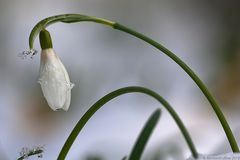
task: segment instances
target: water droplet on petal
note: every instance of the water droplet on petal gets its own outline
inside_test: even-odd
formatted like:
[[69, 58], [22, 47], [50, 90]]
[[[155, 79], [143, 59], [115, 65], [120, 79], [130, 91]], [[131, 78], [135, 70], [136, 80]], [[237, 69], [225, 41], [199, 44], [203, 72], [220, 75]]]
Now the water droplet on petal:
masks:
[[41, 86], [42, 83], [42, 80], [40, 79], [38, 79], [37, 84], [38, 82]]
[[75, 85], [75, 84], [70, 82], [70, 89], [72, 89]]
[[44, 86], [48, 84], [48, 82], [47, 81], [42, 79], [43, 78], [39, 78], [37, 82], [38, 83], [42, 86]]
[[67, 84], [67, 89], [70, 90], [75, 86], [75, 84], [70, 82], [68, 83]]

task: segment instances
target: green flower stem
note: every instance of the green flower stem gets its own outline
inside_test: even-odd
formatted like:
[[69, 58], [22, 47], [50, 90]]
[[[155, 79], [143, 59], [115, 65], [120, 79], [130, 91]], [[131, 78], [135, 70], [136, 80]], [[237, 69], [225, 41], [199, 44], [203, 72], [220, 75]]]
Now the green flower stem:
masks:
[[39, 32], [47, 27], [52, 24], [59, 22], [69, 23], [73, 23], [83, 21], [89, 21], [98, 23], [113, 27], [114, 22], [107, 20], [99, 18], [84, 15], [76, 14], [64, 14], [62, 15], [58, 15], [46, 18], [41, 21], [35, 25], [31, 32], [30, 36], [29, 37], [29, 45], [30, 49], [33, 49], [34, 41], [36, 37], [39, 33]]
[[150, 38], [149, 38], [144, 35], [126, 27], [118, 23], [115, 23], [113, 27], [118, 30], [128, 33], [150, 44], [158, 49], [164, 53], [178, 64], [192, 79], [197, 85], [206, 97], [210, 103], [218, 118], [225, 132], [232, 149], [233, 152], [239, 152], [239, 148], [235, 138], [227, 121], [223, 113], [215, 100], [204, 84], [200, 79], [193, 71], [190, 67], [189, 67], [178, 57], [172, 52], [160, 44]]
[[168, 56], [173, 60], [190, 76], [200, 89], [206, 97], [210, 103], [218, 118], [224, 130], [230, 144], [233, 152], [239, 152], [239, 148], [229, 125], [225, 117], [220, 108], [213, 97], [210, 93], [207, 88], [204, 84], [194, 72], [179, 58], [173, 53], [163, 46], [150, 38], [129, 28], [118, 23], [103, 19], [89, 16], [77, 14], [62, 14], [64, 15], [59, 15], [46, 18], [39, 22], [32, 30], [29, 39], [29, 45], [30, 49], [33, 49], [33, 44], [36, 37], [42, 29], [54, 23], [58, 22], [71, 23], [85, 21], [89, 21], [98, 23], [106, 25], [118, 30], [125, 32], [134, 36], [150, 44], [158, 49]]
[[197, 75], [178, 57], [176, 55], [166, 48], [152, 39], [144, 35], [118, 23], [113, 24], [113, 28], [127, 33], [132, 35], [150, 44], [158, 49], [164, 53], [178, 64], [192, 79], [197, 85], [206, 97], [212, 106], [212, 107], [216, 114], [225, 132], [232, 149], [233, 152], [239, 152], [239, 148], [235, 138], [227, 121], [224, 115], [219, 106], [207, 88]]
[[106, 95], [95, 103], [95, 104], [91, 106], [89, 110], [83, 115], [74, 128], [65, 143], [58, 157], [58, 160], [63, 160], [65, 159], [67, 154], [76, 138], [82, 129], [88, 121], [94, 114], [97, 111], [105, 104], [111, 100], [121, 95], [128, 93], [138, 92], [139, 93], [143, 93], [150, 96], [154, 98], [162, 104], [167, 110], [171, 115], [177, 124], [183, 135], [192, 153], [193, 157], [197, 158], [198, 154], [193, 143], [191, 138], [186, 128], [176, 112], [174, 110], [168, 103], [168, 102], [155, 92], [146, 88], [135, 86], [131, 86], [133, 87], [127, 87], [116, 90]]

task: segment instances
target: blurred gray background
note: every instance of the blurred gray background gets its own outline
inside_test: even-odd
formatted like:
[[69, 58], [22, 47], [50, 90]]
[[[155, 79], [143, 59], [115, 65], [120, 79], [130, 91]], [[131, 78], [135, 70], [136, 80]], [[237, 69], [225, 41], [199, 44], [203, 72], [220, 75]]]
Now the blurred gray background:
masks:
[[[55, 159], [73, 127], [90, 106], [107, 93], [124, 86], [137, 85], [147, 87], [157, 92], [168, 100], [180, 115], [190, 132], [199, 152], [206, 154], [215, 154], [231, 152], [222, 128], [206, 99], [193, 82], [175, 63], [159, 51], [145, 43], [133, 37], [126, 34], [101, 25], [85, 22], [71, 25], [58, 23], [48, 28], [52, 35], [54, 48], [65, 65], [75, 86], [72, 90], [72, 102], [68, 112], [54, 112], [48, 107], [37, 82], [40, 57], [40, 50], [38, 38], [35, 42], [35, 48], [39, 51], [38, 55], [24, 60], [18, 57], [18, 53], [28, 49], [28, 37], [33, 26], [39, 21], [46, 17], [58, 14], [69, 13], [80, 13], [104, 18], [119, 22], [147, 35], [164, 45], [179, 56], [197, 73], [210, 89], [222, 108], [240, 144], [239, 106], [240, 90], [240, 19], [240, 1], [215, 0], [211, 1], [203, 0], [183, 0], [179, 1], [169, 0], [92, 0], [68, 1], [56, 0], [50, 1], [0, 0], [0, 101], [0, 156], [2, 160], [13, 160], [18, 158], [22, 147], [44, 146], [45, 150], [43, 156], [43, 160], [50, 160]], [[71, 149], [67, 158], [69, 160], [90, 160], [97, 156], [105, 160], [120, 159], [129, 153], [145, 121], [155, 108], [162, 106], [153, 99], [141, 94], [129, 94], [120, 97], [107, 104], [91, 119], [77, 139]], [[153, 160], [185, 159], [191, 155], [178, 128], [165, 109], [163, 113], [160, 121], [148, 144], [144, 154], [144, 159]]]

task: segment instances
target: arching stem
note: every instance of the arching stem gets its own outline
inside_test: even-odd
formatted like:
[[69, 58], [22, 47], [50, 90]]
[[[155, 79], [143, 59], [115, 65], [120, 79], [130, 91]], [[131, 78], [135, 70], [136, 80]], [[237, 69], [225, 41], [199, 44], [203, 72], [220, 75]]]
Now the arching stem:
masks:
[[162, 104], [174, 119], [182, 133], [190, 149], [193, 156], [193, 157], [197, 158], [198, 154], [196, 150], [192, 140], [186, 128], [176, 112], [174, 110], [168, 103], [167, 101], [155, 92], [146, 88], [135, 86], [131, 86], [133, 87], [127, 87], [116, 90], [106, 95], [95, 103], [95, 104], [91, 106], [89, 110], [83, 115], [74, 128], [65, 143], [61, 150], [61, 151], [58, 157], [58, 160], [64, 160], [73, 143], [80, 132], [85, 125], [88, 121], [94, 114], [97, 111], [105, 104], [111, 100], [121, 95], [128, 93], [143, 93], [150, 96], [154, 98]]
[[113, 27], [118, 30], [120, 30], [130, 34], [150, 44], [158, 49], [164, 53], [178, 64], [192, 79], [197, 85], [203, 93], [210, 103], [218, 118], [225, 132], [232, 149], [233, 152], [239, 152], [239, 148], [237, 144], [236, 140], [226, 119], [223, 113], [215, 100], [204, 84], [200, 79], [182, 60], [169, 50], [160, 44], [150, 38], [149, 38], [142, 34], [128, 28], [127, 27], [117, 23], [115, 23]]

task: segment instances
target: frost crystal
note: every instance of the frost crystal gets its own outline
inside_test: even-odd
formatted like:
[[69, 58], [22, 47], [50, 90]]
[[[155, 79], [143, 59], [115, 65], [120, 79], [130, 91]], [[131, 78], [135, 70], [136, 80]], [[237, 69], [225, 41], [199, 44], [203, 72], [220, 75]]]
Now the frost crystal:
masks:
[[33, 49], [29, 49], [31, 50], [24, 51], [18, 54], [19, 57], [23, 59], [26, 59], [29, 55], [31, 59], [32, 57], [33, 59], [33, 56], [37, 54], [37, 50]]
[[20, 157], [20, 158], [17, 159], [19, 160], [27, 160], [30, 156], [34, 156], [35, 154], [38, 158], [42, 158], [43, 156], [44, 147], [42, 146], [39, 146], [35, 147], [31, 149], [27, 148], [28, 147], [23, 147], [19, 153]]

